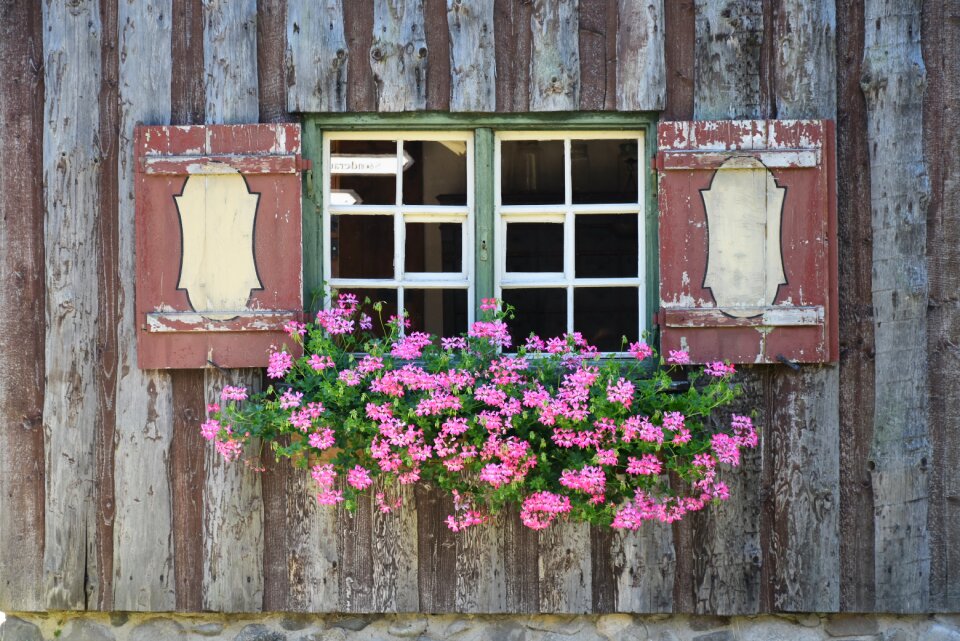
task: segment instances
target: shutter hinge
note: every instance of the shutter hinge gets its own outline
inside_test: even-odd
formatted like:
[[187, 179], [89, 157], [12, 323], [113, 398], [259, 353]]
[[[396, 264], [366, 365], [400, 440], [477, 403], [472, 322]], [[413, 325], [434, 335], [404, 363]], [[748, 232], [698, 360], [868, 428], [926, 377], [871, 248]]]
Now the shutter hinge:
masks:
[[663, 172], [664, 168], [663, 154], [659, 152], [651, 158], [651, 169], [656, 172]]

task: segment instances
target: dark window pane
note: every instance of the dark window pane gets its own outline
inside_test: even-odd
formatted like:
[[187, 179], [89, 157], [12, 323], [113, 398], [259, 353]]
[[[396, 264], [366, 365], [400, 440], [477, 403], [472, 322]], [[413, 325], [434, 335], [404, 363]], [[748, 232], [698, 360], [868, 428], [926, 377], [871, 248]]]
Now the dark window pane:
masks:
[[523, 345], [531, 331], [545, 340], [566, 333], [566, 290], [562, 288], [540, 288], [538, 289], [511, 289], [503, 290], [504, 302], [516, 307], [516, 318], [509, 322], [511, 336], [513, 340], [513, 349]]
[[331, 265], [333, 278], [393, 278], [394, 230], [394, 220], [392, 216], [370, 216], [336, 215], [331, 217]]
[[602, 351], [620, 351], [622, 335], [632, 342], [638, 340], [638, 288], [576, 288], [574, 292], [574, 328], [582, 333], [585, 339]]
[[609, 203], [638, 202], [638, 147], [636, 138], [624, 140], [574, 140], [571, 144], [571, 160], [573, 203]]
[[562, 204], [564, 200], [564, 154], [562, 141], [502, 141], [501, 146], [501, 204]]
[[563, 272], [564, 266], [563, 246], [563, 223], [507, 223], [506, 260], [506, 272]]
[[406, 223], [405, 254], [405, 272], [462, 272], [462, 223]]
[[[385, 335], [385, 327], [390, 317], [397, 314], [397, 291], [392, 289], [343, 288], [339, 293], [350, 293], [355, 294], [360, 302], [361, 311], [370, 317], [372, 321], [372, 332], [376, 335], [381, 337]], [[382, 310], [378, 313], [372, 306], [378, 302], [382, 302]], [[369, 298], [370, 303], [364, 303], [365, 298]]]
[[[395, 205], [396, 201], [396, 141], [341, 140], [331, 142], [331, 204]], [[392, 170], [388, 174], [355, 173], [375, 171], [373, 164], [382, 164], [381, 171]]]
[[419, 205], [465, 205], [467, 188], [466, 141], [404, 141], [404, 150], [413, 161], [403, 173], [403, 203]]
[[424, 331], [439, 337], [457, 336], [467, 331], [467, 290], [440, 289], [404, 289], [405, 306], [410, 315], [412, 331]]
[[575, 274], [578, 278], [601, 277], [636, 277], [638, 273], [638, 215], [621, 214], [619, 215], [576, 215], [575, 220]]

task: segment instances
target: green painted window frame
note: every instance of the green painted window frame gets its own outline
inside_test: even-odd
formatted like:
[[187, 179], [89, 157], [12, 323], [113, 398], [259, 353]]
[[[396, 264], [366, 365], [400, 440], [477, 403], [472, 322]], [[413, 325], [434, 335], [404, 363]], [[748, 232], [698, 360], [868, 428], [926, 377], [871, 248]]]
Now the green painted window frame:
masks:
[[659, 118], [657, 112], [623, 112], [603, 113], [561, 112], [513, 114], [458, 114], [438, 112], [417, 112], [396, 114], [362, 113], [308, 114], [303, 118], [303, 156], [312, 161], [312, 170], [305, 172], [303, 196], [303, 262], [304, 298], [308, 312], [316, 312], [321, 303], [315, 293], [320, 291], [324, 278], [323, 270], [322, 187], [324, 178], [322, 155], [324, 130], [345, 131], [470, 130], [475, 132], [474, 156], [475, 202], [475, 289], [474, 312], [479, 315], [480, 298], [493, 297], [496, 259], [494, 241], [494, 130], [622, 130], [643, 131], [645, 148], [641, 161], [647, 169], [645, 188], [646, 288], [645, 297], [648, 314], [644, 326], [649, 334], [652, 330], [652, 311], [658, 308], [659, 259], [656, 178], [652, 163], [656, 153], [656, 126]]

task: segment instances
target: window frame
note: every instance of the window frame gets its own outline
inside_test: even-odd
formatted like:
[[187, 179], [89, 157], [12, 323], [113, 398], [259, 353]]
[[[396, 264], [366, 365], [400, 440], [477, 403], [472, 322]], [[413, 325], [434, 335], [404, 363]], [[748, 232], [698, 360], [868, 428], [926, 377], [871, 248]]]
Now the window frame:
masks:
[[325, 181], [323, 152], [326, 131], [341, 133], [356, 132], [371, 133], [380, 131], [403, 135], [432, 132], [473, 131], [473, 165], [467, 167], [473, 178], [473, 230], [463, 230], [473, 237], [473, 282], [469, 285], [474, 299], [467, 315], [477, 317], [481, 299], [497, 296], [496, 278], [499, 262], [497, 251], [496, 185], [495, 132], [547, 131], [570, 132], [598, 131], [610, 135], [618, 131], [643, 133], [644, 145], [639, 161], [643, 174], [641, 206], [644, 214], [642, 228], [645, 240], [642, 246], [645, 282], [640, 313], [640, 330], [650, 333], [653, 329], [651, 312], [658, 307], [658, 223], [656, 179], [653, 163], [656, 153], [656, 128], [659, 115], [655, 112], [555, 112], [531, 114], [462, 114], [436, 112], [390, 114], [364, 113], [307, 114], [303, 118], [303, 156], [312, 161], [312, 169], [304, 173], [303, 208], [303, 287], [308, 311], [314, 312], [322, 306], [322, 298], [314, 295], [325, 281], [323, 199]]

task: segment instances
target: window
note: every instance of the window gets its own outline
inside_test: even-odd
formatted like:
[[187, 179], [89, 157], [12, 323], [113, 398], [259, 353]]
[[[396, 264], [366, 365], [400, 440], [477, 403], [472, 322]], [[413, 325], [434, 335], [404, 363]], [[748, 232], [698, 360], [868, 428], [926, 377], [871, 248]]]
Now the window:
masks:
[[523, 118], [419, 114], [399, 116], [319, 116], [308, 120], [304, 139], [305, 153], [314, 157], [316, 190], [306, 189], [321, 222], [312, 232], [305, 212], [305, 273], [307, 290], [321, 283], [386, 302], [386, 315], [401, 307], [409, 310], [414, 326], [439, 335], [459, 334], [475, 319], [480, 297], [497, 296], [518, 308], [511, 327], [515, 346], [532, 331], [546, 338], [576, 329], [604, 352], [619, 352], [622, 335], [634, 341], [646, 330], [655, 276], [655, 253], [649, 249], [656, 235], [649, 198], [652, 191], [648, 129], [653, 121], [640, 115], [582, 115]]

